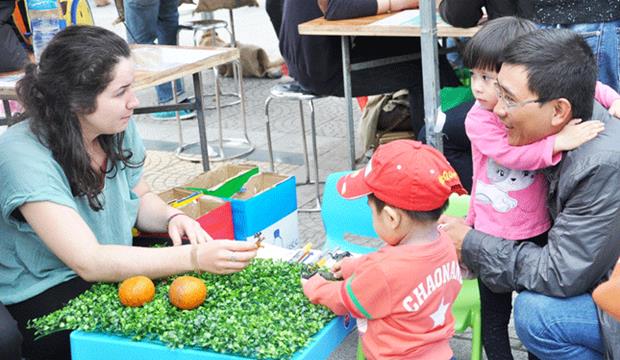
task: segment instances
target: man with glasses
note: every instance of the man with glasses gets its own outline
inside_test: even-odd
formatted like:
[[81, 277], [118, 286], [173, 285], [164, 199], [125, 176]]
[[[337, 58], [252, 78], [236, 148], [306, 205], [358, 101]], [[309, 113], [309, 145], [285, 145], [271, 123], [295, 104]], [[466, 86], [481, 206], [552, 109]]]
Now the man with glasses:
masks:
[[507, 47], [503, 64], [497, 78], [498, 102], [494, 110], [506, 127], [510, 144], [516, 146], [529, 144], [558, 133], [573, 118], [602, 120], [606, 129], [594, 139], [574, 150], [565, 153], [560, 163], [543, 171], [549, 183], [548, 207], [554, 226], [548, 231], [548, 243], [542, 247], [530, 242], [515, 243], [477, 231], [454, 219], [446, 219], [445, 229], [452, 238], [465, 264], [494, 292], [521, 291], [514, 305], [514, 316], [517, 333], [528, 350], [542, 359], [620, 359], [620, 323], [596, 307], [589, 292], [598, 284], [608, 278], [620, 254], [620, 193], [618, 187], [620, 176], [620, 121], [614, 118], [601, 106], [593, 101], [597, 70], [591, 50], [579, 35], [568, 30], [538, 30], [518, 38]]

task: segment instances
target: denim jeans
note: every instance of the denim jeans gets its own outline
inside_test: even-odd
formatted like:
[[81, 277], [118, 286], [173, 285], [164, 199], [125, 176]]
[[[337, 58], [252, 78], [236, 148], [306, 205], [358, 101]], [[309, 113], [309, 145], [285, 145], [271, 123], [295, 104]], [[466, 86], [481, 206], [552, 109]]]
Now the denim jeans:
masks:
[[581, 34], [591, 48], [596, 58], [599, 72], [598, 80], [620, 92], [620, 62], [619, 58], [620, 52], [620, 20], [614, 21], [599, 23], [590, 23], [563, 25], [541, 25], [542, 28], [567, 28]]
[[603, 359], [604, 346], [596, 308], [590, 294], [585, 294], [567, 298], [555, 298], [536, 293], [524, 291], [518, 295], [514, 304], [514, 318], [517, 335], [528, 350], [542, 360], [549, 359], [557, 360], [568, 359], [588, 360], [593, 359]]
[[[145, 44], [153, 44], [157, 39], [157, 43], [161, 45], [177, 45], [178, 19], [179, 19], [178, 8], [178, 0], [124, 0], [125, 21], [127, 32], [127, 38], [129, 43]], [[156, 87], [159, 103], [166, 103], [173, 100], [172, 87], [171, 83], [167, 83]], [[177, 95], [182, 94], [184, 90], [182, 79], [176, 79]]]

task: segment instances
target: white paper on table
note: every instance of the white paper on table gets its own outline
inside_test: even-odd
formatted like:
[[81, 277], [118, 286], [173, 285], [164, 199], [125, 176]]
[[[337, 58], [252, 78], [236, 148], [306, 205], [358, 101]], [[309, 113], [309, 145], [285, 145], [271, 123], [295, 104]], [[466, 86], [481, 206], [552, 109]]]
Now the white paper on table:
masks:
[[15, 87], [17, 82], [24, 76], [23, 72], [18, 74], [14, 74], [10, 75], [0, 76], [0, 87]]
[[190, 49], [166, 47], [156, 48], [158, 47], [143, 47], [133, 49], [132, 53], [136, 66], [136, 70], [151, 71], [162, 71], [182, 65], [194, 63], [216, 55], [224, 51], [220, 49]]
[[[378, 25], [383, 26], [410, 26], [421, 27], [421, 22], [420, 13], [419, 9], [409, 9], [394, 13], [394, 14], [369, 24], [366, 26], [374, 26]], [[436, 18], [437, 25], [446, 25], [438, 15]]]
[[[262, 258], [278, 260], [287, 261], [291, 260], [300, 249], [288, 249], [274, 245], [266, 243], [262, 243], [257, 253], [257, 258]], [[310, 255], [306, 257], [302, 262], [308, 264], [318, 261], [321, 256], [322, 252], [320, 250], [312, 249], [310, 251]]]

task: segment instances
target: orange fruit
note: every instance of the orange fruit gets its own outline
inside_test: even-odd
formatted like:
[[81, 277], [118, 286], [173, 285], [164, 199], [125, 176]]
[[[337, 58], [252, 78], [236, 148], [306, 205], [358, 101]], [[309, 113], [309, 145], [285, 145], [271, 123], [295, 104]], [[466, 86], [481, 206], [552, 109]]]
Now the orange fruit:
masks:
[[119, 286], [118, 293], [121, 303], [126, 306], [133, 307], [138, 307], [150, 301], [154, 298], [155, 290], [155, 286], [151, 279], [145, 276], [134, 276], [124, 280]]
[[185, 310], [191, 310], [201, 305], [205, 301], [207, 294], [207, 288], [202, 280], [191, 276], [182, 276], [175, 279], [170, 286], [169, 291], [169, 299], [172, 304], [178, 308]]

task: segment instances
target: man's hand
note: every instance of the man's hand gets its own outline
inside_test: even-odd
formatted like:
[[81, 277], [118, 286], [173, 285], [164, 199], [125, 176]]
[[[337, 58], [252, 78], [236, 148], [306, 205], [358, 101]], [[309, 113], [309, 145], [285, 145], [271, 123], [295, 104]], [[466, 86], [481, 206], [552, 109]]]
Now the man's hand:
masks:
[[466, 235], [472, 228], [466, 224], [464, 219], [459, 217], [455, 217], [444, 215], [442, 215], [438, 221], [440, 229], [448, 235], [452, 240], [456, 250], [459, 262], [462, 262], [461, 258], [461, 254], [462, 244]]

